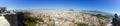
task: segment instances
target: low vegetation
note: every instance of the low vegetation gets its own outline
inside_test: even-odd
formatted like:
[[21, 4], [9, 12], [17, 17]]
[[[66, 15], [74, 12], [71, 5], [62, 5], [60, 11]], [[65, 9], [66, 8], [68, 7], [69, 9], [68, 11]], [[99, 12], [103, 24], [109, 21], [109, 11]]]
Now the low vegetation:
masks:
[[36, 26], [36, 22], [37, 23], [35, 19], [32, 17], [31, 17], [29, 13], [26, 13], [24, 14], [25, 18], [24, 16], [25, 20], [24, 18], [23, 22], [25, 25], [26, 26]]

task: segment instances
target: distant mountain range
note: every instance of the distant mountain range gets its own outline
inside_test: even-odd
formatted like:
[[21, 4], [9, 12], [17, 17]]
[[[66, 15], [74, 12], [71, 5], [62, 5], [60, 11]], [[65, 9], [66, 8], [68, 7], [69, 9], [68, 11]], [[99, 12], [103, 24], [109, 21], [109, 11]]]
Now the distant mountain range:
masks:
[[112, 17], [113, 17], [114, 14], [105, 12], [100, 11], [90, 10], [82, 10], [82, 12], [94, 14], [101, 14], [105, 16]]
[[[85, 13], [96, 14], [101, 14], [105, 16], [112, 17], [114, 16], [114, 14], [105, 12], [93, 10], [81, 10], [79, 11]], [[75, 11], [72, 9], [68, 10], [71, 11]], [[27, 9], [26, 11], [28, 11]], [[25, 11], [24, 10], [24, 12], [25, 12]]]

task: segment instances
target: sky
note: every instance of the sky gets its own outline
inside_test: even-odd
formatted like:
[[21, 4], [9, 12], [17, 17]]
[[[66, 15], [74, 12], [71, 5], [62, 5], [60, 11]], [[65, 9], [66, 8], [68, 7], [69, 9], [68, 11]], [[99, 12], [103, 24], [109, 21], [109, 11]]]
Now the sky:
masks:
[[120, 0], [0, 0], [0, 6], [3, 7], [7, 7], [7, 9], [16, 9], [21, 10], [34, 9], [69, 9], [82, 10], [94, 10], [106, 12], [110, 13], [114, 13], [112, 14], [116, 13], [120, 15]]

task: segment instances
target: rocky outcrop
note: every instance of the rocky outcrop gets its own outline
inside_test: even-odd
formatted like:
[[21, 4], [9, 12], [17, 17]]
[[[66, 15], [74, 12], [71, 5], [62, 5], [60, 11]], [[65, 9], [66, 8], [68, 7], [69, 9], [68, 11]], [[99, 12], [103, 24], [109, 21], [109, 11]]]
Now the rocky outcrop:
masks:
[[12, 14], [8, 15], [4, 15], [7, 20], [10, 24], [10, 26], [18, 26], [17, 15], [15, 14]]
[[13, 12], [16, 14], [10, 13], [4, 13], [4, 18], [9, 22], [10, 26], [24, 26], [23, 23], [24, 17], [24, 13], [20, 12]]

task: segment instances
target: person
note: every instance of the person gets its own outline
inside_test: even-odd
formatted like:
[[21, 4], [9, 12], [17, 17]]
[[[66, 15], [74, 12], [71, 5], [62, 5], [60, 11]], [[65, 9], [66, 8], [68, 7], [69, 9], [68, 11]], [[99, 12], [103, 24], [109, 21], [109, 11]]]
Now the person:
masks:
[[120, 26], [120, 14], [118, 17], [118, 26]]
[[114, 26], [118, 26], [118, 16], [119, 15], [115, 14], [113, 19], [112, 20], [112, 25]]

